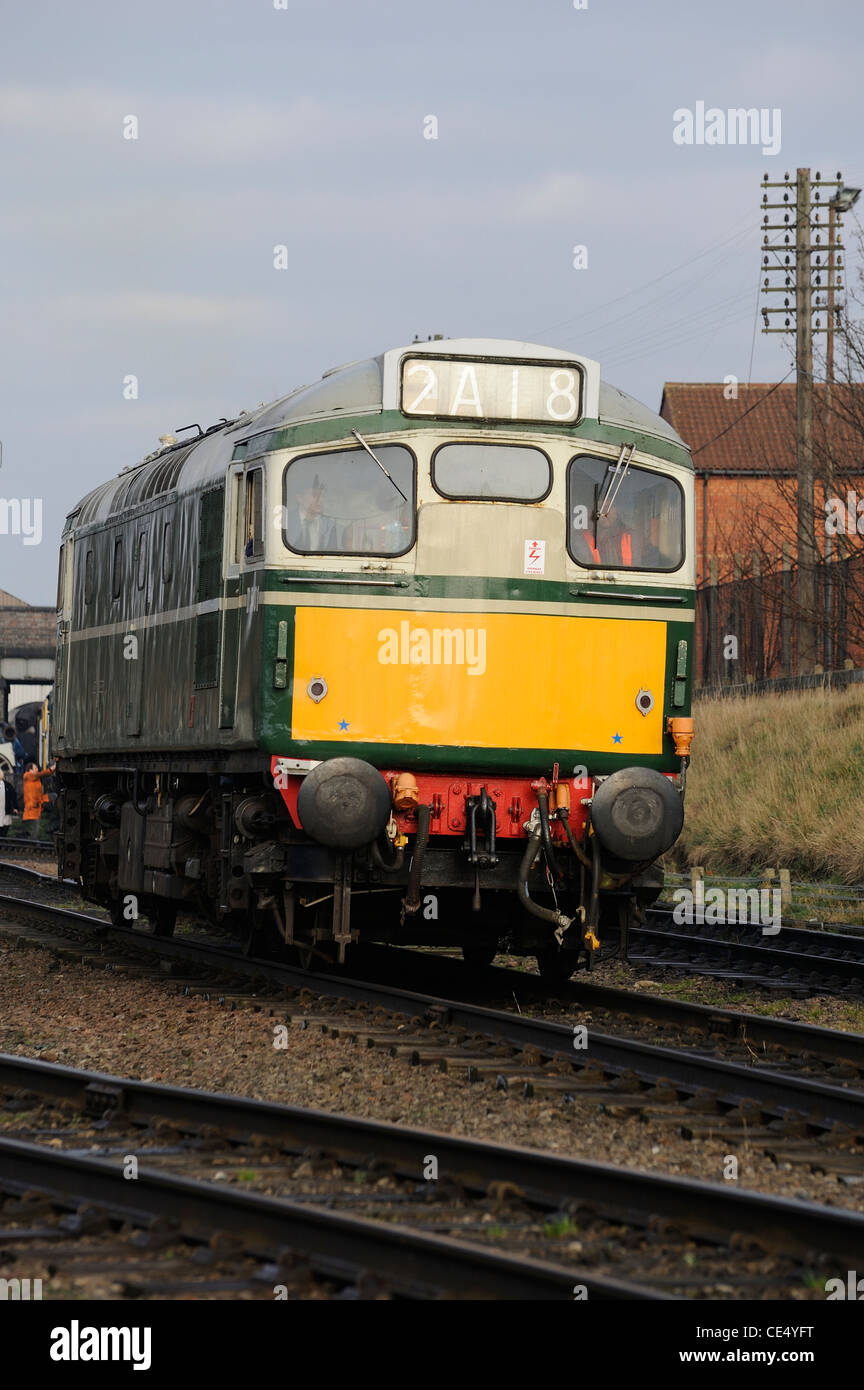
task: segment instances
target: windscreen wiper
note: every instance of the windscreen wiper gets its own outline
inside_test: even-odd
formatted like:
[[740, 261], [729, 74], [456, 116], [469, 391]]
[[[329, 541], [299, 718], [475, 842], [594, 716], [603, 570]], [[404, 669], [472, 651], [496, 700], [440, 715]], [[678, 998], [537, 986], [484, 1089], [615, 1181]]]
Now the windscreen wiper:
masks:
[[[635, 447], [633, 444], [624, 444], [615, 465], [611, 470], [607, 465], [608, 484], [600, 502], [597, 513], [598, 518], [607, 516], [609, 511], [614, 504], [630, 465]], [[613, 482], [615, 483], [613, 492]]]
[[406, 503], [409, 500], [393, 477], [379, 460], [371, 448], [356, 429], [350, 431], [385, 475]]

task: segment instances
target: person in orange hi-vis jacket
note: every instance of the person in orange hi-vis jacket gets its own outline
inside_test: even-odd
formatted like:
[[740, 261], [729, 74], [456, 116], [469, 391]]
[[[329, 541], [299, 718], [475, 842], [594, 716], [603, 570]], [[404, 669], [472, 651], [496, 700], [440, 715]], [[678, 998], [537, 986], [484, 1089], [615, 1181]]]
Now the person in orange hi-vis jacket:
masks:
[[634, 566], [633, 535], [622, 519], [616, 503], [612, 502], [602, 516], [595, 518], [596, 538], [593, 532], [594, 528], [577, 531], [574, 536], [576, 558], [584, 564], [591, 564], [613, 568]]
[[24, 801], [23, 820], [27, 831], [34, 839], [38, 838], [43, 805], [48, 799], [42, 785], [42, 780], [52, 774], [54, 769], [53, 765], [41, 772], [35, 762], [30, 762], [26, 767], [23, 778], [23, 797]]

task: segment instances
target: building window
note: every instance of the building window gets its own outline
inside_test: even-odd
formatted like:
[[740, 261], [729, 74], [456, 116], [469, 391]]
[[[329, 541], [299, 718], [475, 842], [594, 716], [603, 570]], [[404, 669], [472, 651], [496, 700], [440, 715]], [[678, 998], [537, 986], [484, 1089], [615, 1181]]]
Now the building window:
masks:
[[93, 549], [88, 549], [85, 554], [84, 575], [84, 598], [85, 604], [90, 604], [93, 598]]

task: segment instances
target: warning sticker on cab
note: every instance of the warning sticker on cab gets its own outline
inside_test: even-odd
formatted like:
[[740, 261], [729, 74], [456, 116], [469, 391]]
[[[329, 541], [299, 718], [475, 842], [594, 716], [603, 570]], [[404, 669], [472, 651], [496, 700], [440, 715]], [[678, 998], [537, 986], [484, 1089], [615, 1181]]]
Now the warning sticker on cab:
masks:
[[545, 570], [545, 558], [546, 540], [526, 540], [524, 554], [524, 574], [529, 575], [542, 575]]

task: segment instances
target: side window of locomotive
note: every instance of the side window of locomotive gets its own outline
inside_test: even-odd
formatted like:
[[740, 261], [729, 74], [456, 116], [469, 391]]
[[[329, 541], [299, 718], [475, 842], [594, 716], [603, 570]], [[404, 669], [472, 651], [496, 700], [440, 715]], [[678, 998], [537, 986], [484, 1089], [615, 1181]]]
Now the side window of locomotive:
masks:
[[123, 538], [119, 537], [114, 540], [112, 572], [112, 599], [117, 599], [121, 592], [123, 577]]
[[161, 565], [163, 584], [169, 584], [173, 574], [173, 524], [170, 520], [166, 520], [163, 526], [162, 537], [162, 550]]
[[85, 556], [84, 571], [84, 602], [88, 605], [92, 602], [93, 596], [93, 588], [94, 554], [92, 549], [87, 549]]
[[416, 506], [415, 499], [416, 475], [414, 455], [404, 445], [372, 445], [377, 463], [362, 447], [300, 457], [285, 466], [283, 500], [283, 538], [287, 547], [304, 554], [361, 554], [373, 556], [401, 555], [414, 544]]
[[666, 475], [633, 465], [618, 472], [617, 461], [577, 455], [569, 464], [567, 482], [568, 506], [568, 547], [571, 558], [585, 568], [631, 569], [665, 571], [676, 571], [684, 559], [683, 492], [678, 482]]
[[263, 525], [263, 469], [259, 467], [248, 471], [243, 479], [243, 558], [247, 562], [262, 556], [264, 552]]
[[485, 443], [453, 443], [440, 446], [434, 453], [432, 461], [432, 481], [437, 491], [446, 497], [461, 500], [538, 501], [547, 495], [551, 486], [552, 472], [550, 460], [544, 452], [534, 447]]
[[146, 582], [147, 568], [147, 545], [148, 533], [145, 531], [140, 531], [138, 535], [137, 544], [137, 585], [139, 590], [144, 588]]
[[65, 603], [65, 574], [66, 552], [66, 544], [64, 543], [60, 546], [57, 591], [57, 598], [56, 605], [58, 613], [63, 610]]

